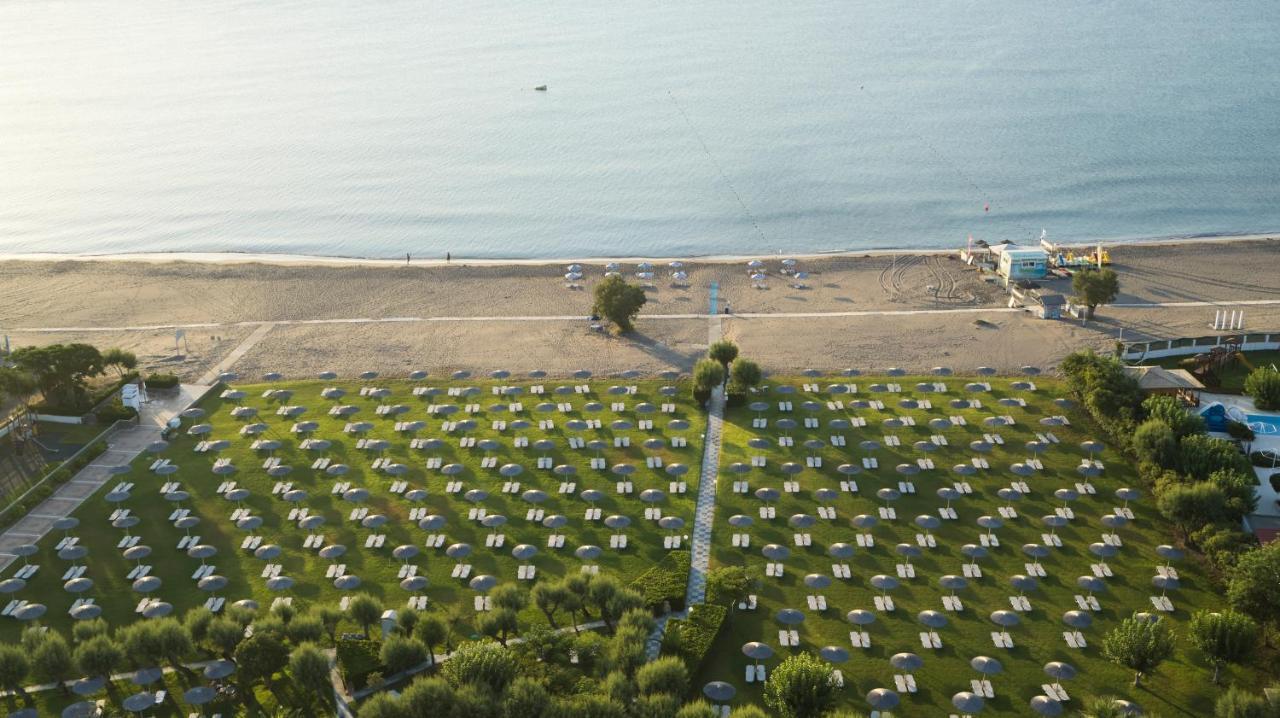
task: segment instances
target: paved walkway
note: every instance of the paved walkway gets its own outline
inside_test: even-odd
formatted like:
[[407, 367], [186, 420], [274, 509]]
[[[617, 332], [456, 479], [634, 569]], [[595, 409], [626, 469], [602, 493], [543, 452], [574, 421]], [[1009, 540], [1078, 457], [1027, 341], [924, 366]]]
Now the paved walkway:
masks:
[[216, 383], [218, 375], [227, 371], [254, 346], [266, 336], [274, 326], [273, 322], [260, 325], [242, 342], [223, 359], [196, 381], [198, 385], [211, 385]]
[[0, 574], [18, 558], [11, 551], [19, 545], [36, 543], [48, 533], [55, 521], [71, 514], [85, 501], [111, 480], [110, 467], [128, 463], [137, 457], [148, 444], [158, 439], [165, 423], [175, 415], [195, 402], [207, 390], [208, 386], [183, 384], [172, 396], [155, 397], [143, 407], [138, 423], [117, 430], [107, 438], [109, 449], [92, 463], [84, 467], [71, 480], [57, 488], [50, 496], [0, 535]]
[[691, 565], [686, 597], [686, 607], [701, 603], [705, 600], [707, 573], [709, 569], [712, 532], [715, 508], [715, 500], [725, 403], [725, 399], [722, 389], [717, 389], [713, 394], [710, 403], [698, 493], [693, 524], [691, 548]]

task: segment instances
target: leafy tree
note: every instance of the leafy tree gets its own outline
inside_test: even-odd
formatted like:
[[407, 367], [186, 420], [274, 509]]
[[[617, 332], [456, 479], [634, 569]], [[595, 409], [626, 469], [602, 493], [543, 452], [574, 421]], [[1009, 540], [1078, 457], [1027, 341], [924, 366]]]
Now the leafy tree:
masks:
[[0, 365], [0, 398], [7, 395], [13, 398], [25, 408], [28, 404], [28, 398], [40, 387], [35, 378], [30, 372], [20, 368]]
[[27, 677], [30, 671], [30, 663], [26, 652], [20, 647], [13, 645], [0, 645], [0, 688], [25, 696], [25, 686]]
[[621, 333], [630, 333], [633, 329], [633, 321], [647, 301], [644, 291], [641, 287], [630, 284], [617, 275], [613, 275], [606, 278], [595, 287], [594, 295], [593, 313], [604, 317], [615, 324]]
[[743, 393], [759, 385], [763, 378], [763, 373], [758, 364], [749, 360], [741, 359], [735, 359], [730, 368], [729, 389], [731, 393]]
[[1133, 437], [1133, 449], [1140, 462], [1151, 462], [1163, 468], [1171, 468], [1176, 467], [1179, 455], [1177, 438], [1168, 424], [1158, 419], [1150, 419], [1137, 427]]
[[209, 627], [217, 616], [211, 611], [203, 606], [199, 606], [190, 610], [184, 615], [183, 622], [195, 646], [204, 646], [208, 638]]
[[352, 598], [348, 605], [348, 610], [352, 619], [360, 625], [365, 639], [370, 636], [370, 626], [380, 622], [384, 609], [380, 602], [367, 594], [360, 594]]
[[1185, 436], [1180, 443], [1181, 465], [1183, 472], [1193, 480], [1206, 480], [1215, 472], [1225, 469], [1237, 471], [1241, 473], [1253, 473], [1248, 459], [1241, 454], [1234, 443], [1225, 439], [1214, 438], [1201, 434]]
[[414, 636], [421, 641], [426, 649], [428, 660], [434, 665], [435, 660], [434, 656], [435, 648], [444, 642], [448, 634], [448, 629], [440, 618], [432, 615], [427, 615], [422, 618], [415, 627]]
[[[612, 701], [624, 705], [630, 705], [635, 698], [636, 686], [627, 673], [616, 666], [607, 674], [603, 682], [596, 691], [607, 697]], [[617, 644], [616, 637], [612, 643]]]
[[476, 620], [476, 629], [483, 635], [495, 638], [505, 647], [510, 636], [519, 632], [518, 617], [516, 612], [510, 609], [497, 608], [483, 614]]
[[1075, 272], [1072, 279], [1072, 289], [1077, 302], [1084, 305], [1087, 310], [1086, 316], [1089, 320], [1094, 318], [1096, 306], [1112, 303], [1119, 294], [1119, 281], [1117, 273], [1109, 268], [1099, 270], [1083, 270]]
[[1070, 353], [1060, 364], [1060, 368], [1067, 377], [1069, 389], [1084, 405], [1097, 421], [1116, 437], [1126, 437], [1132, 433], [1139, 419], [1144, 395], [1136, 381], [1124, 373], [1124, 366], [1116, 358], [1101, 356], [1091, 351]]
[[710, 397], [714, 389], [724, 383], [725, 371], [722, 365], [710, 359], [701, 359], [695, 365], [693, 371], [693, 392], [695, 400], [704, 404]]
[[392, 634], [383, 641], [380, 651], [380, 659], [389, 674], [398, 674], [416, 667], [426, 662], [426, 646], [418, 639], [397, 634]]
[[607, 646], [609, 642], [599, 632], [589, 631], [588, 632], [575, 634], [573, 649], [578, 658], [578, 666], [585, 675], [595, 675], [604, 661]]
[[1280, 542], [1272, 542], [1241, 555], [1231, 571], [1227, 587], [1227, 598], [1232, 607], [1245, 613], [1262, 622], [1280, 620]]
[[85, 396], [85, 379], [102, 373], [103, 361], [101, 353], [91, 345], [75, 343], [71, 344], [55, 344], [42, 347], [24, 347], [11, 352], [10, 361], [33, 376], [41, 392], [47, 401], [71, 406], [81, 405]]
[[127, 372], [133, 370], [137, 367], [138, 359], [134, 353], [118, 348], [110, 348], [102, 353], [102, 365], [105, 367], [114, 367], [122, 379]]
[[788, 657], [771, 672], [765, 685], [764, 698], [766, 705], [785, 718], [818, 718], [833, 707], [838, 688], [834, 681], [831, 667], [812, 654], [802, 653]]
[[751, 589], [752, 580], [743, 566], [724, 566], [711, 570], [707, 577], [707, 595], [710, 601], [721, 604], [726, 604], [732, 607], [747, 598]]
[[119, 644], [104, 634], [100, 634], [81, 643], [75, 648], [73, 656], [74, 663], [84, 675], [89, 677], [110, 676], [120, 668], [124, 661], [124, 654]]
[[656, 623], [651, 613], [645, 609], [632, 609], [626, 611], [620, 616], [617, 626], [618, 630], [634, 629], [646, 634], [652, 633], [657, 627]]
[[108, 624], [101, 618], [77, 621], [72, 624], [72, 640], [76, 643], [80, 643], [99, 635], [104, 635], [108, 633], [109, 629]]
[[232, 656], [241, 642], [245, 640], [244, 628], [240, 624], [228, 617], [218, 617], [209, 623], [207, 634], [207, 643], [217, 652], [225, 657]]
[[76, 670], [75, 662], [69, 645], [62, 634], [49, 630], [38, 643], [31, 655], [31, 672], [34, 678], [41, 682], [57, 682], [64, 692], [70, 692], [64, 682], [74, 677]]
[[1210, 474], [1209, 481], [1222, 490], [1225, 497], [1225, 522], [1234, 523], [1257, 510], [1258, 498], [1256, 490], [1256, 476], [1251, 472], [1246, 474], [1235, 469], [1222, 469]]
[[441, 673], [449, 683], [456, 688], [466, 685], [478, 685], [486, 688], [496, 694], [501, 692], [503, 688], [513, 680], [518, 670], [516, 655], [493, 642], [470, 642], [459, 646], [448, 661], [441, 664]]
[[417, 609], [406, 606], [398, 612], [396, 620], [396, 631], [403, 635], [411, 636], [422, 615]]
[[492, 604], [497, 608], [510, 610], [516, 612], [523, 610], [528, 604], [529, 597], [520, 587], [513, 583], [498, 585], [490, 594]]
[[285, 630], [285, 635], [292, 644], [297, 645], [309, 642], [318, 643], [325, 635], [324, 625], [316, 615], [306, 614], [297, 617], [290, 621]]
[[282, 626], [287, 626], [297, 614], [297, 610], [290, 603], [276, 603], [270, 607], [270, 615], [279, 620]]
[[314, 642], [303, 642], [290, 653], [288, 663], [288, 672], [294, 682], [305, 694], [319, 698], [321, 705], [327, 706], [332, 693], [331, 670], [329, 660]]
[[645, 664], [635, 672], [635, 681], [637, 689], [641, 694], [665, 693], [677, 696], [682, 696], [688, 691], [690, 678], [686, 666], [682, 660], [674, 656], [664, 656]]
[[157, 643], [157, 648], [160, 658], [177, 671], [189, 674], [192, 672], [184, 665], [185, 660], [193, 653], [195, 649], [190, 633], [182, 623], [173, 618], [162, 618], [151, 622]]
[[610, 670], [624, 672], [628, 675], [632, 674], [645, 664], [646, 657], [645, 643], [649, 634], [645, 631], [632, 627], [624, 629], [619, 628], [607, 645], [606, 653], [607, 663]]
[[522, 676], [515, 679], [508, 688], [503, 698], [503, 711], [505, 715], [522, 718], [542, 718], [547, 712], [551, 699], [546, 687], [541, 681], [526, 676]]
[[384, 692], [378, 692], [369, 697], [358, 706], [358, 713], [361, 718], [407, 718], [407, 714], [403, 707], [400, 699]]
[[611, 575], [595, 575], [590, 581], [587, 592], [587, 599], [591, 606], [595, 608], [605, 622], [608, 629], [613, 630], [613, 617], [609, 615], [608, 607], [622, 589], [620, 583]]
[[1220, 612], [1200, 611], [1194, 614], [1189, 624], [1189, 635], [1193, 644], [1204, 653], [1214, 667], [1213, 682], [1218, 683], [1220, 670], [1225, 664], [1242, 662], [1255, 648], [1259, 631], [1258, 624], [1245, 614], [1230, 610]]
[[1143, 675], [1156, 669], [1161, 663], [1172, 655], [1174, 647], [1174, 633], [1162, 620], [1148, 620], [1135, 615], [1125, 619], [1103, 638], [1103, 654], [1108, 660], [1135, 671], [1134, 686], [1138, 686]]
[[570, 696], [557, 701], [556, 709], [560, 711], [558, 715], [576, 718], [623, 718], [627, 715], [625, 706], [613, 701], [606, 696], [587, 693]]
[[1261, 696], [1249, 692], [1236, 686], [1232, 686], [1218, 698], [1215, 704], [1214, 718], [1274, 718], [1277, 713], [1276, 707]]
[[702, 699], [699, 699], [682, 706], [676, 713], [676, 718], [716, 718], [719, 714], [715, 707]]
[[[435, 718], [439, 716], [456, 715], [455, 704], [455, 691], [446, 681], [438, 677], [417, 679], [404, 690], [401, 702], [406, 718]], [[508, 691], [508, 696], [525, 680], [540, 686], [541, 684], [526, 678], [517, 678]], [[507, 711], [506, 716], [527, 716], [531, 718], [538, 718], [539, 713], [531, 712], [527, 713]], [[520, 706], [530, 711], [530, 707]]]
[[1151, 395], [1144, 400], [1142, 405], [1149, 419], [1163, 422], [1173, 433], [1176, 439], [1181, 439], [1186, 436], [1204, 433], [1206, 426], [1203, 418], [1199, 415], [1188, 411], [1180, 401], [1174, 397], [1163, 395]]
[[559, 628], [555, 618], [557, 612], [563, 607], [568, 598], [568, 590], [560, 583], [538, 583], [533, 588], [530, 594], [534, 604], [546, 617], [551, 628]]
[[1215, 523], [1223, 519], [1226, 513], [1226, 496], [1220, 487], [1207, 481], [1177, 485], [1168, 488], [1158, 498], [1157, 504], [1160, 511], [1164, 516], [1176, 525], [1184, 537], [1205, 525]]
[[635, 718], [674, 718], [681, 707], [681, 699], [674, 695], [662, 693], [647, 695], [642, 695], [634, 699], [631, 703], [630, 717]]
[[270, 689], [272, 685], [270, 677], [287, 666], [290, 656], [289, 650], [282, 641], [272, 635], [256, 633], [239, 644], [235, 651], [234, 659], [238, 666], [238, 676], [251, 683], [260, 680]]
[[319, 619], [330, 642], [331, 643], [335, 642], [337, 629], [341, 622], [343, 615], [341, 611], [334, 607], [329, 605], [323, 605], [312, 609], [312, 613]]
[[1246, 377], [1243, 388], [1245, 394], [1253, 398], [1256, 407], [1263, 410], [1273, 410], [1280, 409], [1280, 372], [1271, 367], [1260, 367], [1255, 369]]
[[727, 374], [730, 365], [738, 356], [739, 350], [736, 344], [726, 338], [712, 342], [708, 348], [707, 356], [720, 364]]

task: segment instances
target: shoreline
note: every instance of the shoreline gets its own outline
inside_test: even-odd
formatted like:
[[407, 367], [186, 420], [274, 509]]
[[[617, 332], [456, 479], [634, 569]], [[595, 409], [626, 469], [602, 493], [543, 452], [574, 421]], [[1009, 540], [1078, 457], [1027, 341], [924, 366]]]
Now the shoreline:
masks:
[[[449, 262], [439, 258], [413, 259], [407, 263], [399, 259], [391, 259], [275, 253], [231, 252], [151, 252], [100, 254], [22, 253], [0, 256], [0, 262], [131, 262], [149, 264], [167, 264], [188, 263], [216, 265], [260, 264], [286, 266], [381, 266], [385, 267], [414, 266], [520, 266], [543, 267], [568, 263], [599, 264], [610, 262], [638, 263], [644, 261], [662, 264], [672, 261], [681, 261], [708, 264], [726, 264], [761, 259], [793, 258], [799, 260], [809, 260], [895, 256], [939, 256], [959, 253], [961, 247], [950, 248], [878, 249], [790, 254], [697, 255], [659, 257], [637, 256], [613, 257], [511, 258], [475, 258], [455, 257]], [[1269, 241], [1280, 239], [1280, 232], [1256, 234], [1230, 234], [1141, 238], [1123, 240], [1059, 243], [1060, 247], [1071, 249], [1089, 249], [1101, 244], [1110, 249], [1132, 246], [1153, 247], [1172, 245]]]

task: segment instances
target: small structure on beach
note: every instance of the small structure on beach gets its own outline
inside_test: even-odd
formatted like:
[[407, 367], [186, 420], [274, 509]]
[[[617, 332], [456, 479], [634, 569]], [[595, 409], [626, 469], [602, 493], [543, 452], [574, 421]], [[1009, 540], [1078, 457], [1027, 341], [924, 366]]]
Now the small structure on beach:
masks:
[[1167, 369], [1157, 366], [1134, 366], [1124, 368], [1125, 373], [1136, 380], [1140, 388], [1146, 393], [1173, 396], [1192, 406], [1198, 406], [1200, 402], [1200, 392], [1206, 387], [1189, 372], [1183, 369]]
[[1043, 249], [1023, 247], [1015, 244], [1003, 244], [991, 246], [991, 252], [997, 257], [996, 270], [999, 276], [1007, 282], [1013, 281], [1043, 279], [1047, 274], [1048, 254]]

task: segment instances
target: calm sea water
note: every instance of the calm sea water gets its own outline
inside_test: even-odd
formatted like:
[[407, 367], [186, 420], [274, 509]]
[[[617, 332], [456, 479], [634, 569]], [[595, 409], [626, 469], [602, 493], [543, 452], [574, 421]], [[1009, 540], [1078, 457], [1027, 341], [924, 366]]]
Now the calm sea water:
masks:
[[647, 2], [286, 2], [280, 1], [130, 2], [13, 2], [0, 4], [0, 252], [251, 251], [382, 257], [444, 255], [487, 257], [737, 254], [960, 245], [968, 234], [991, 240], [1031, 238], [1043, 227], [1062, 241], [1278, 230], [1280, 220], [1280, 12], [1268, 2], [867, 2], [863, 0]]

